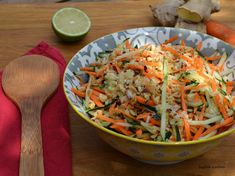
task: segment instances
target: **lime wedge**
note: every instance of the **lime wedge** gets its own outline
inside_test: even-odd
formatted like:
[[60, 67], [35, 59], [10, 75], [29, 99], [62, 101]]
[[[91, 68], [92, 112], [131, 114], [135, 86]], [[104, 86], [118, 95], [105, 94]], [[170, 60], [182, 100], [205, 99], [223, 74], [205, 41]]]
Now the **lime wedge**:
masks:
[[55, 13], [52, 18], [52, 27], [57, 36], [61, 38], [62, 40], [67, 41], [76, 41], [82, 39], [88, 32], [91, 26], [91, 22], [88, 16], [82, 11], [76, 8], [68, 7], [60, 9], [56, 12]]

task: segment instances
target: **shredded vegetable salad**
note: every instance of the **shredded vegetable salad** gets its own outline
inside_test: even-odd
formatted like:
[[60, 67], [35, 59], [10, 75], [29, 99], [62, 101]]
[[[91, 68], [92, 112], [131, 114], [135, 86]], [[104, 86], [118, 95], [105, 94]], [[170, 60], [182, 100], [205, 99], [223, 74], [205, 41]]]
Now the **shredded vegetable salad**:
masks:
[[81, 84], [79, 88], [75, 87], [70, 90], [82, 99], [84, 108], [94, 122], [104, 127], [127, 136], [144, 140], [173, 142], [178, 141], [188, 141], [204, 139], [220, 133], [228, 129], [234, 122], [235, 98], [231, 95], [235, 82], [228, 81], [228, 75], [232, 73], [231, 69], [224, 71], [224, 64], [227, 58], [226, 53], [221, 56], [217, 52], [209, 57], [204, 57], [200, 52], [203, 43], [199, 42], [197, 48], [185, 46], [183, 39], [178, 46], [170, 43], [179, 37], [173, 37], [164, 43], [158, 46], [148, 44], [139, 48], [131, 46], [128, 39], [111, 51], [100, 52], [95, 62], [86, 67], [80, 68], [80, 71], [89, 75], [89, 81], [85, 82], [80, 75], [82, 73], [74, 73], [79, 80]]

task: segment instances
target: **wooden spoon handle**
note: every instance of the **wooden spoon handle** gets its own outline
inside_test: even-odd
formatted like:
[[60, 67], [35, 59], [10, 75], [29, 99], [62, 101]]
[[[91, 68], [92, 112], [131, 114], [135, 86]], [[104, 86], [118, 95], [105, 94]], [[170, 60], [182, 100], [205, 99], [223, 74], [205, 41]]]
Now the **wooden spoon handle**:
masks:
[[42, 143], [41, 128], [41, 124], [40, 119], [42, 103], [36, 99], [31, 98], [24, 101], [19, 108], [20, 108], [22, 117], [22, 129], [21, 144], [20, 165], [20, 176], [44, 176], [43, 152]]

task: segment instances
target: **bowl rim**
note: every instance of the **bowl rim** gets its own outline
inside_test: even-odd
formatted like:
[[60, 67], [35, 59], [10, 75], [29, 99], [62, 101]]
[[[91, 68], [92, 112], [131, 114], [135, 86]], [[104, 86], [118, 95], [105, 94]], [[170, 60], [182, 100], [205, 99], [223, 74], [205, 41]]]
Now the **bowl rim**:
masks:
[[101, 126], [94, 122], [77, 110], [77, 109], [70, 100], [65, 90], [65, 77], [66, 69], [67, 71], [69, 66], [73, 61], [73, 60], [78, 53], [89, 45], [107, 36], [109, 36], [119, 32], [122, 32], [128, 30], [142, 29], [155, 28], [159, 28], [172, 30], [189, 31], [195, 32], [204, 35], [211, 37], [228, 45], [233, 48], [235, 48], [233, 46], [228, 43], [221, 40], [220, 39], [213, 36], [196, 31], [180, 28], [168, 27], [148, 26], [147, 27], [143, 27], [131, 28], [122, 30], [105, 35], [98, 38], [87, 44], [75, 53], [71, 59], [66, 66], [63, 76], [63, 90], [66, 98], [73, 110], [82, 118], [87, 122], [100, 130], [104, 132], [126, 140], [143, 144], [153, 145], [170, 146], [181, 146], [194, 145], [213, 141], [222, 138], [231, 134], [235, 132], [235, 128], [230, 129], [217, 135], [204, 139], [189, 141], [169, 142], [150, 141], [131, 137], [123, 135], [123, 134], [113, 131]]

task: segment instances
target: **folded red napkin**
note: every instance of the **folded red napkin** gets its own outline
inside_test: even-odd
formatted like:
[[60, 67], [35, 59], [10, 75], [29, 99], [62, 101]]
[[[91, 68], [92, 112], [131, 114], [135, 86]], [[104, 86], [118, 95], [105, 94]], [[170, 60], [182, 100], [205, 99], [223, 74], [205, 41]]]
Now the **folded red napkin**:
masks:
[[[71, 148], [69, 128], [68, 109], [66, 100], [63, 92], [62, 83], [60, 83], [59, 87], [54, 95], [43, 108], [41, 116], [42, 132], [43, 150], [44, 160], [45, 176], [72, 176], [71, 152]], [[0, 176], [19, 176], [20, 147], [21, 127], [21, 118], [20, 113], [18, 109], [5, 95], [1, 86], [0, 89]], [[34, 54], [38, 54], [46, 56], [50, 58], [56, 62], [60, 69], [61, 81], [66, 64], [66, 63], [63, 57], [57, 49], [48, 45], [47, 43], [41, 42], [40, 44], [25, 54], [27, 55]], [[0, 72], [0, 84], [1, 82], [2, 72]]]

